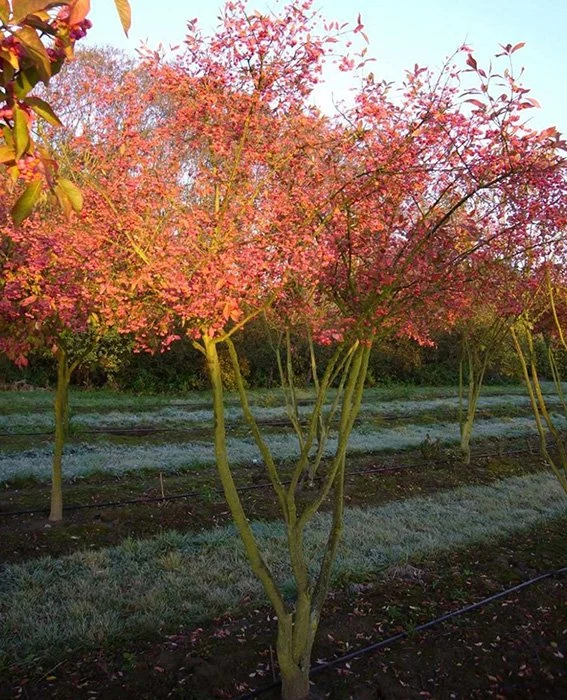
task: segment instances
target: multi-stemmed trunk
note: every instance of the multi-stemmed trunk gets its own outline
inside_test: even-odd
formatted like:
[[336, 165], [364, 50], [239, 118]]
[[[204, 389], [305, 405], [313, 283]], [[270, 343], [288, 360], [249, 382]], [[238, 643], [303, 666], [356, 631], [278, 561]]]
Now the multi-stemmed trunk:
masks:
[[[229, 336], [221, 341], [207, 338], [197, 346], [205, 356], [212, 387], [215, 422], [215, 450], [218, 470], [228, 505], [244, 546], [251, 568], [260, 581], [278, 619], [277, 654], [282, 683], [282, 697], [286, 700], [303, 700], [309, 696], [309, 675], [311, 654], [343, 527], [345, 460], [348, 440], [360, 407], [371, 345], [355, 341], [338, 349], [321, 377], [315, 379], [316, 392], [315, 403], [307, 423], [291, 420], [298, 434], [299, 456], [287, 481], [282, 479], [268, 444], [264, 439], [252, 414], [241, 375], [236, 351]], [[290, 565], [296, 588], [295, 602], [292, 606], [284, 599], [278, 582], [264, 559], [245, 512], [233, 479], [227, 454], [222, 381], [217, 347], [220, 342], [226, 342], [233, 366], [243, 412], [264, 462], [268, 476], [277, 498], [285, 528]], [[312, 575], [304, 544], [306, 527], [329, 497], [332, 502], [331, 523], [326, 544], [320, 558], [317, 575]], [[335, 419], [337, 424], [337, 446], [332, 457], [325, 460], [325, 440]], [[317, 488], [307, 491], [300, 489], [305, 473], [317, 474]], [[340, 396], [334, 398], [330, 412], [323, 411], [332, 385], [338, 385]], [[290, 414], [297, 416], [296, 406]]]
[[[521, 318], [516, 325], [511, 328], [512, 339], [521, 366], [524, 379], [528, 392], [539, 437], [541, 453], [549, 465], [566, 493], [567, 493], [567, 449], [563, 437], [558, 429], [546, 403], [539, 380], [533, 334], [530, 324]], [[560, 398], [564, 398], [558, 372], [554, 377], [559, 383]], [[555, 451], [549, 449], [548, 442], [548, 435], [550, 435], [554, 443]]]
[[[471, 333], [464, 330], [462, 340], [462, 351], [459, 369], [459, 409], [460, 447], [464, 463], [469, 465], [471, 457], [471, 449], [470, 444], [478, 407], [479, 400], [487, 369], [495, 353], [501, 344], [509, 328], [509, 320], [504, 317], [497, 317], [488, 326], [477, 328], [475, 333], [474, 325]], [[466, 409], [464, 403], [465, 367], [468, 387]]]
[[[470, 340], [465, 336], [463, 343], [463, 355], [460, 362], [459, 371], [459, 413], [460, 447], [464, 463], [470, 465], [471, 453], [470, 442], [475, 421], [478, 403], [489, 359], [488, 352], [481, 358], [475, 353], [475, 349], [471, 345]], [[465, 360], [467, 367], [467, 379], [468, 385], [466, 410], [464, 406], [464, 368]]]

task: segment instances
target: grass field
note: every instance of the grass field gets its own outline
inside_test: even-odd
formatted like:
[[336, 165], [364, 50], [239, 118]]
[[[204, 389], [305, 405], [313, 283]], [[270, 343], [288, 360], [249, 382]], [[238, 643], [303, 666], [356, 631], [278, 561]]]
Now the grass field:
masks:
[[[184, 399], [172, 399], [170, 405], [164, 405], [164, 397], [141, 397], [139, 410], [133, 411], [137, 397], [91, 392], [76, 392], [72, 397], [73, 414], [71, 438], [64, 457], [64, 479], [70, 480], [100, 473], [115, 476], [139, 471], [173, 473], [213, 466], [212, 413], [205, 405], [206, 395], [201, 394]], [[351, 454], [377, 453], [415, 448], [427, 441], [450, 445], [458, 444], [457, 399], [448, 395], [448, 388], [415, 388], [416, 399], [395, 399], [391, 389], [369, 389], [362, 407], [359, 421], [350, 439], [349, 448]], [[53, 420], [45, 392], [22, 392], [9, 394], [3, 391], [0, 395], [4, 415], [0, 417], [0, 484], [32, 479], [49, 481], [51, 468], [51, 435]], [[529, 398], [519, 393], [520, 387], [504, 387], [506, 393], [498, 395], [492, 386], [493, 395], [482, 397], [479, 403], [480, 417], [474, 430], [479, 440], [529, 436], [535, 435], [535, 425], [529, 414]], [[276, 392], [253, 392], [254, 412], [258, 421], [264, 422], [268, 441], [277, 460], [292, 458], [299, 453], [297, 439], [285, 422], [286, 414], [282, 406], [264, 405], [280, 398]], [[259, 463], [260, 455], [243, 421], [240, 410], [230, 397], [226, 418], [232, 423], [227, 448], [234, 465]], [[332, 435], [326, 450], [331, 454], [336, 444]], [[565, 417], [556, 416], [558, 427], [565, 427]], [[306, 405], [300, 408], [305, 416], [310, 408]], [[412, 395], [407, 386], [400, 394]], [[558, 402], [551, 396], [551, 406]]]
[[[151, 630], [174, 631], [178, 624], [192, 625], [235, 610], [242, 597], [263, 598], [258, 582], [252, 575], [233, 527], [223, 527], [199, 534], [166, 533], [150, 540], [128, 540], [118, 547], [96, 551], [82, 551], [58, 560], [47, 558], [5, 567], [0, 574], [0, 615], [3, 621], [0, 648], [12, 659], [22, 660], [56, 654], [66, 647], [86, 647], [145, 634]], [[566, 501], [559, 486], [550, 474], [508, 479], [492, 486], [464, 487], [428, 498], [404, 500], [378, 508], [346, 510], [344, 537], [335, 568], [335, 580], [363, 581], [390, 566], [528, 528], [566, 513]], [[292, 593], [293, 588], [286, 562], [284, 532], [279, 522], [253, 524], [265, 557], [284, 589]], [[316, 518], [308, 533], [306, 545], [314, 567], [328, 532], [329, 518], [323, 514]]]
[[[215, 649], [226, 643], [231, 654], [242, 648], [237, 640], [225, 641], [217, 620], [230, 619], [244, 627], [252, 625], [259, 640], [265, 638], [258, 615], [265, 615], [263, 595], [247, 564], [224, 505], [214, 491], [211, 415], [205, 393], [181, 398], [118, 396], [107, 392], [79, 392], [72, 396], [74, 431], [65, 456], [66, 499], [79, 504], [154, 494], [159, 473], [169, 474], [168, 489], [198, 489], [199, 498], [170, 504], [132, 504], [125, 508], [100, 507], [70, 515], [62, 525], [47, 528], [40, 514], [0, 519], [0, 538], [18, 553], [0, 567], [0, 665], [9, 681], [0, 687], [0, 697], [19, 697], [30, 678], [36, 676], [35, 697], [72, 697], [72, 678], [80, 665], [104, 688], [116, 682], [102, 675], [91, 654], [110, 655], [104, 663], [136, 686], [139, 654], [180, 633], [189, 644], [196, 629], [208, 629], [213, 637], [200, 655], [214, 664]], [[567, 498], [535, 453], [523, 452], [514, 457], [479, 458], [466, 469], [459, 465], [451, 446], [458, 440], [455, 391], [447, 388], [391, 389], [370, 389], [350, 443], [349, 467], [356, 471], [363, 465], [385, 464], [386, 472], [348, 481], [344, 538], [334, 567], [332, 600], [342, 601], [344, 590], [365, 591], [395, 570], [428, 570], [445, 557], [461, 557], [466, 570], [476, 570], [466, 552], [477, 546], [494, 552], [507, 537], [514, 540], [509, 557], [521, 544], [547, 528], [559, 532], [567, 516]], [[0, 512], [38, 505], [47, 500], [50, 465], [50, 437], [24, 434], [51, 430], [50, 392], [0, 393], [0, 432], [21, 434], [2, 438], [0, 453]], [[479, 450], [501, 452], [505, 447], [523, 446], [534, 430], [521, 387], [490, 388], [480, 403], [481, 416], [474, 431]], [[282, 532], [268, 491], [254, 490], [244, 499], [256, 521], [253, 526], [267, 559], [288, 595], [293, 593]], [[290, 431], [277, 392], [254, 392], [254, 409], [283, 468], [297, 450], [296, 440]], [[259, 457], [231, 396], [229, 400], [230, 435], [229, 448], [234, 464], [248, 467], [239, 472], [239, 484], [254, 486], [262, 471]], [[219, 697], [187, 690], [218, 682], [225, 688], [248, 687], [250, 672], [236, 686], [229, 664], [201, 679], [198, 670], [184, 670], [183, 697]], [[309, 531], [306, 544], [315, 565], [329, 525], [324, 507]], [[406, 584], [391, 595], [388, 616], [407, 618]], [[565, 549], [542, 543], [537, 547], [543, 562], [562, 563]], [[169, 697], [165, 687], [152, 685], [149, 668], [137, 697]], [[258, 647], [251, 640], [244, 665], [261, 670]], [[437, 594], [433, 581], [425, 593], [439, 605], [450, 600], [452, 593]], [[46, 682], [51, 666], [65, 663], [70, 673]], [[356, 615], [341, 622], [341, 636], [354, 634]], [[450, 565], [440, 564], [439, 581], [450, 580]], [[139, 430], [133, 434], [104, 434], [116, 428]], [[130, 663], [117, 656], [117, 649], [128, 649]], [[370, 615], [364, 594], [356, 605]], [[505, 583], [508, 579], [506, 570], [495, 565]], [[414, 468], [395, 470], [414, 461]], [[245, 624], [244, 615], [257, 621]], [[421, 609], [417, 598], [410, 606]]]

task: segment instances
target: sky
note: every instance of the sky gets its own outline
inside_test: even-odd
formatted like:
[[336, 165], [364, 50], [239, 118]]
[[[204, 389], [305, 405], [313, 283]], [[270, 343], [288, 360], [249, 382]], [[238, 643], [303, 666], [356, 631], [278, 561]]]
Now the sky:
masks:
[[[320, 0], [315, 5], [326, 19], [350, 23], [354, 27], [359, 12], [369, 41], [368, 54], [377, 60], [369, 65], [376, 79], [401, 81], [405, 70], [416, 64], [439, 69], [446, 58], [464, 43], [472, 47], [479, 66], [486, 66], [499, 50], [499, 44], [526, 42], [525, 48], [513, 55], [515, 69], [525, 68], [523, 83], [532, 90], [529, 95], [541, 103], [541, 108], [529, 111], [533, 127], [540, 128], [555, 126], [567, 136], [567, 0], [389, 0]], [[94, 25], [83, 45], [111, 45], [133, 52], [143, 41], [151, 47], [180, 45], [183, 41], [187, 20], [197, 18], [206, 34], [215, 28], [223, 4], [222, 0], [130, 0], [132, 8], [132, 26], [128, 39], [122, 32], [113, 0], [92, 0], [91, 19]], [[348, 88], [343, 75], [331, 76], [330, 84], [321, 88], [321, 107], [347, 96]], [[275, 0], [249, 0], [249, 9], [265, 11], [282, 5]]]

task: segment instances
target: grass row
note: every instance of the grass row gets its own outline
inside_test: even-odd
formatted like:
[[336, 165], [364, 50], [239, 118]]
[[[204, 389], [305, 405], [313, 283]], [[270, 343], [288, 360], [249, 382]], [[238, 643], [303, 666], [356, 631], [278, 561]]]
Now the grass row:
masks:
[[[238, 608], [243, 596], [250, 596], [255, 603], [264, 599], [260, 587], [250, 572], [239, 541], [231, 525], [197, 534], [166, 533], [148, 540], [125, 540], [120, 546], [98, 551], [82, 551], [60, 559], [45, 558], [0, 568], [0, 660], [32, 665], [40, 659], [49, 659], [71, 649], [92, 648], [178, 629]], [[567, 514], [567, 500], [555, 480], [548, 473], [512, 478], [487, 486], [462, 487], [427, 497], [415, 498], [366, 509], [350, 508], [345, 512], [345, 532], [334, 570], [334, 583], [368, 580], [390, 566], [529, 529], [542, 522]], [[253, 526], [267, 561], [287, 595], [293, 593], [281, 523], [256, 522]], [[329, 526], [329, 516], [319, 513], [306, 536], [306, 546], [314, 565], [320, 556]]]
[[[214, 446], [208, 441], [164, 444], [115, 445], [104, 442], [75, 444], [69, 445], [63, 458], [64, 478], [70, 480], [100, 473], [115, 475], [151, 471], [173, 473], [215, 465]], [[349, 454], [374, 453], [384, 451], [397, 451], [417, 447], [427, 442], [439, 441], [439, 444], [450, 445], [459, 442], [459, 428], [457, 423], [439, 423], [431, 425], [421, 425], [409, 424], [393, 428], [378, 429], [367, 427], [353, 431], [349, 443]], [[51, 472], [51, 446], [0, 455], [0, 483], [12, 483], [19, 480], [49, 481]], [[495, 439], [535, 435], [534, 420], [523, 416], [502, 421], [479, 421], [475, 427], [475, 437], [479, 439]], [[252, 438], [228, 437], [227, 442], [229, 456], [233, 465], [260, 463], [260, 455]], [[272, 434], [265, 436], [276, 460], [283, 461], [292, 459], [300, 452], [296, 436], [288, 433]], [[327, 442], [326, 452], [331, 455], [336, 447], [336, 438], [332, 437]], [[567, 424], [565, 418], [556, 416], [557, 426], [563, 429]]]
[[[169, 405], [150, 410], [139, 410], [135, 412], [129, 410], [102, 412], [78, 413], [72, 416], [72, 427], [75, 431], [111, 429], [119, 428], [126, 430], [142, 426], [152, 428], [165, 428], [210, 427], [213, 423], [213, 411], [209, 409]], [[436, 418], [456, 418], [458, 399], [449, 397], [406, 401], [401, 400], [366, 402], [361, 407], [360, 416], [362, 420], [377, 418], [384, 416], [404, 418], [423, 415], [425, 419], [431, 419], [431, 414], [435, 413]], [[0, 433], [23, 433], [33, 431], [52, 431], [54, 427], [53, 413], [45, 410], [40, 412], [10, 413], [0, 417]], [[504, 394], [504, 395], [481, 397], [477, 408], [510, 415], [530, 408], [528, 396]], [[256, 419], [261, 422], [286, 420], [286, 412], [284, 406], [270, 407], [255, 406], [254, 412]], [[230, 406], [226, 410], [226, 421], [235, 424], [242, 423], [243, 419], [240, 407]], [[307, 417], [310, 412], [310, 406], [299, 406], [299, 414]], [[558, 397], [550, 396], [548, 400], [552, 405], [558, 403]]]
[[[208, 409], [211, 404], [210, 393], [206, 391], [174, 396], [170, 394], [144, 395], [122, 393], [106, 390], [83, 390], [71, 389], [70, 402], [72, 412], [78, 413], [122, 411], [150, 411], [170, 406], [187, 408], [191, 410]], [[399, 384], [393, 385], [370, 387], [365, 390], [365, 400], [370, 403], [400, 401], [422, 401], [430, 399], [450, 399], [457, 396], [458, 390], [456, 386], [420, 386]], [[52, 411], [54, 391], [41, 389], [28, 391], [0, 391], [0, 416], [17, 413], [26, 413], [42, 411]], [[281, 391], [277, 389], [257, 389], [248, 391], [251, 405], [259, 407], [277, 407], [284, 405], [284, 399]], [[483, 397], [491, 396], [508, 395], [513, 396], [526, 395], [526, 390], [522, 384], [515, 385], [488, 385], [483, 388]], [[298, 390], [298, 399], [307, 401], [313, 399], [313, 389], [306, 388]], [[553, 382], [541, 382], [544, 393], [554, 393]], [[238, 405], [238, 399], [236, 394], [227, 393], [227, 405]]]

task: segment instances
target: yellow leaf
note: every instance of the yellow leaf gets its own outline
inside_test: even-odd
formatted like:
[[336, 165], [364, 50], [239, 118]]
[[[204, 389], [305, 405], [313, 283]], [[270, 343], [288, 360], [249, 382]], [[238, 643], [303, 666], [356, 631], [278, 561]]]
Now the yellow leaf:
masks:
[[28, 149], [30, 142], [27, 114], [15, 104], [13, 109], [14, 115], [14, 124], [13, 131], [15, 147], [15, 155], [17, 161]]
[[115, 5], [119, 15], [120, 20], [126, 36], [128, 36], [128, 33], [131, 26], [131, 9], [128, 0], [115, 0]]
[[18, 227], [31, 213], [40, 196], [42, 188], [42, 180], [35, 180], [31, 182], [23, 193], [18, 199], [11, 210], [11, 216], [13, 221]]
[[62, 190], [69, 201], [72, 208], [75, 212], [80, 212], [83, 206], [83, 196], [81, 190], [72, 182], [64, 178], [59, 178], [57, 184], [58, 187]]

